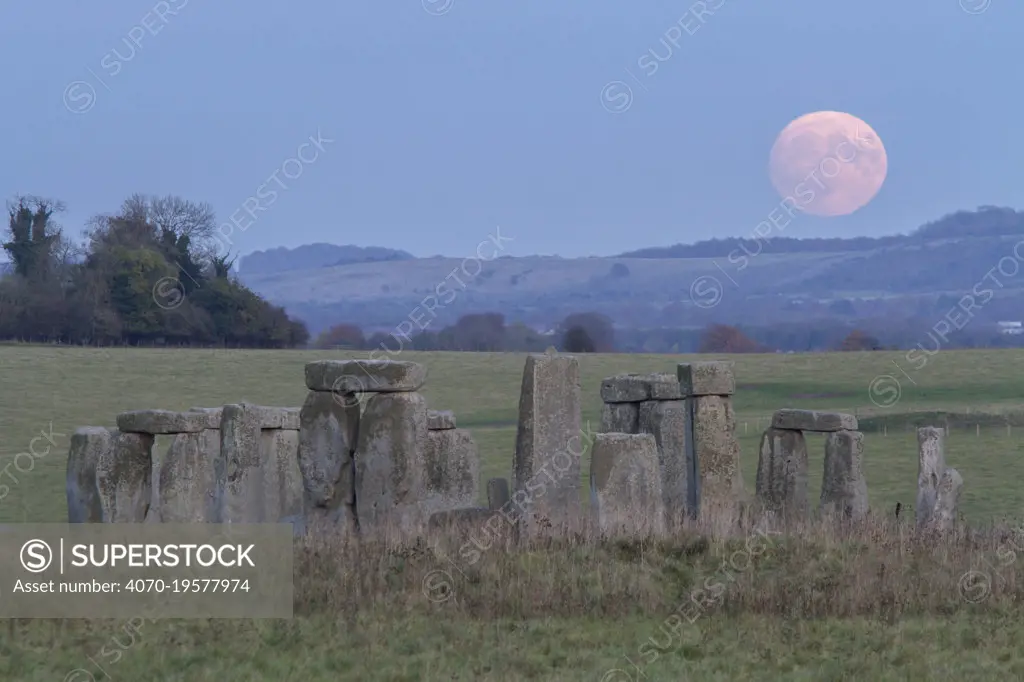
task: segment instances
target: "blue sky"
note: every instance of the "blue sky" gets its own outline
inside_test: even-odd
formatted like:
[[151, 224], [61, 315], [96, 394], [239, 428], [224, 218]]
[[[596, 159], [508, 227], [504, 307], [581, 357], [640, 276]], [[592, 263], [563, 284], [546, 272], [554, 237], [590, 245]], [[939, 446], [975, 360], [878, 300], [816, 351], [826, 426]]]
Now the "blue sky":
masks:
[[[688, 1], [529, 0], [501, 4], [452, 0], [267, 2], [263, 0], [106, 0], [102, 3], [6, 3], [0, 11], [0, 55], [5, 65], [4, 152], [0, 186], [7, 197], [28, 192], [62, 199], [70, 208], [61, 221], [72, 234], [93, 214], [113, 210], [132, 192], [172, 194], [211, 203], [225, 222], [277, 171], [284, 186], [230, 237], [235, 252], [316, 242], [397, 247], [422, 256], [467, 254], [498, 225], [511, 238], [509, 254], [607, 255], [635, 248], [750, 233], [780, 202], [766, 174], [769, 151], [777, 133], [796, 116], [820, 109], [848, 111], [876, 129], [888, 151], [889, 177], [874, 202], [850, 216], [824, 219], [803, 214], [786, 229], [789, 236], [875, 235], [906, 231], [950, 211], [988, 204], [1024, 207], [1018, 161], [1024, 150], [1018, 70], [1024, 59], [1024, 4], [1000, 0], [786, 0], [705, 0], [714, 11], [697, 20], [701, 4]], [[602, 107], [602, 88], [615, 79], [632, 85], [630, 108], [614, 115]], [[650, 77], [637, 63], [652, 49], [666, 56], [666, 33], [678, 44]], [[282, 167], [317, 130], [326, 142], [300, 151], [306, 161]]]

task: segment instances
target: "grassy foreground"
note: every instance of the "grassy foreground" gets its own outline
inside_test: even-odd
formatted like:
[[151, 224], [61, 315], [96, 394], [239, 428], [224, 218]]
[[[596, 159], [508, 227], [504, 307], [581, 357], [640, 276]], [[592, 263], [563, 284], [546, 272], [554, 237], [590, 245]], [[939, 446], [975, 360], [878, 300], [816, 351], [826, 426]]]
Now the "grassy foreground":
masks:
[[[1000, 517], [1019, 518], [1024, 499], [1019, 378], [1024, 372], [1024, 352], [949, 351], [929, 358], [926, 367], [912, 371], [901, 353], [736, 356], [738, 429], [747, 489], [752, 493], [759, 435], [772, 411], [784, 406], [857, 412], [866, 433], [866, 476], [876, 521], [840, 539], [825, 529], [805, 529], [739, 566], [746, 537], [724, 543], [702, 539], [698, 529], [663, 546], [601, 545], [590, 540], [509, 554], [493, 549], [480, 564], [463, 571], [433, 551], [366, 547], [321, 553], [324, 563], [307, 563], [297, 577], [296, 617], [293, 621], [9, 622], [0, 632], [0, 679], [20, 680], [474, 680], [949, 680], [1024, 679], [1018, 557], [1024, 546], [1014, 533], [971, 535], [940, 543], [915, 543], [907, 531], [884, 522], [897, 500], [912, 508], [916, 486], [915, 423], [950, 423], [947, 459], [965, 478], [964, 519], [979, 528]], [[344, 356], [330, 352], [99, 350], [0, 346], [0, 522], [64, 521], [64, 460], [70, 435], [78, 425], [112, 425], [118, 411], [145, 408], [181, 409], [242, 401], [299, 406], [305, 396], [302, 367], [309, 360]], [[452, 409], [480, 446], [484, 477], [510, 475], [523, 355], [407, 353], [402, 358], [424, 362], [431, 372], [424, 391], [433, 409]], [[618, 372], [673, 371], [677, 362], [709, 357], [605, 355], [580, 357], [584, 384], [584, 419], [598, 424], [600, 379]], [[663, 629], [673, 613], [708, 585], [724, 585], [691, 622]], [[819, 441], [811, 439], [812, 495], [816, 495], [823, 452]], [[900, 382], [881, 391], [875, 378], [886, 374]], [[52, 432], [53, 446], [32, 438]]]

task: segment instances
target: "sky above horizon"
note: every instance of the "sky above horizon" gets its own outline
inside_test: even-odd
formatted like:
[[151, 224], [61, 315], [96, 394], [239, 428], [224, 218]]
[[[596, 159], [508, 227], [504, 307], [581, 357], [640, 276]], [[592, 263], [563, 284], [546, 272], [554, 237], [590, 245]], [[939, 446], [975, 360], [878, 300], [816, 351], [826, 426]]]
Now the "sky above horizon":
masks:
[[786, 237], [877, 235], [906, 232], [953, 211], [987, 205], [1024, 207], [1024, 188], [1014, 164], [1024, 150], [1024, 128], [1017, 121], [1022, 100], [1010, 76], [1024, 56], [1024, 4], [998, 0], [793, 0], [777, 3], [725, 0], [631, 3], [602, 0], [523, 0], [513, 3], [472, 3], [467, 0], [308, 2], [108, 0], [101, 4], [8, 3], [0, 12], [0, 52], [6, 66], [6, 161], [0, 173], [3, 195], [34, 194], [60, 199], [69, 207], [59, 222], [73, 235], [95, 214], [114, 211], [131, 193], [172, 194], [212, 204], [225, 231], [232, 253], [321, 242], [398, 248], [420, 256], [468, 256], [500, 226], [509, 255], [607, 256], [632, 249], [751, 234], [781, 203], [767, 172], [775, 136], [795, 118], [817, 110], [847, 111], [869, 123], [886, 147], [889, 174], [875, 199], [852, 215], [826, 218], [801, 213], [783, 230]]

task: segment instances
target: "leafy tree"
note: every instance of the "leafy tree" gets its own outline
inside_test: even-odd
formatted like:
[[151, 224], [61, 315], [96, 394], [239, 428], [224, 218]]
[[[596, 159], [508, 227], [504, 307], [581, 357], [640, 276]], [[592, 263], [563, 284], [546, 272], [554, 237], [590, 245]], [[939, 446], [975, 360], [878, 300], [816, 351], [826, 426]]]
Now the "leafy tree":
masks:
[[596, 345], [585, 328], [579, 325], [570, 327], [566, 330], [562, 338], [562, 350], [569, 353], [591, 353], [596, 352]]
[[882, 350], [882, 347], [877, 338], [873, 337], [858, 329], [855, 329], [844, 339], [839, 348], [840, 351], [871, 351]]
[[[615, 338], [614, 329], [611, 319], [602, 314], [594, 312], [570, 314], [561, 322], [556, 331], [559, 337], [565, 340], [571, 330], [577, 327], [582, 329], [586, 332], [586, 336], [594, 347], [593, 351], [575, 351], [579, 352], [593, 352], [606, 353], [615, 351]], [[576, 331], [573, 338], [583, 339]]]
[[747, 336], [736, 327], [722, 324], [713, 324], [706, 329], [701, 339], [698, 353], [751, 353], [766, 352], [765, 348]]

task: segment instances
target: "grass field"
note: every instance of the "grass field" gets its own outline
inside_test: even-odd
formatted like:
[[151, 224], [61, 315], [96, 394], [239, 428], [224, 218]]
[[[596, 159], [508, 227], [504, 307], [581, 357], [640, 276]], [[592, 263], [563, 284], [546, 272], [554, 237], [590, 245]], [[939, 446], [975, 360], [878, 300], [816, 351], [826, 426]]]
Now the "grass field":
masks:
[[[997, 552], [998, 540], [967, 540], [946, 552], [890, 538], [881, 541], [851, 540], [837, 549], [824, 537], [752, 571], [728, 591], [723, 607], [710, 611], [656, 660], [627, 672], [615, 673], [658, 628], [681, 595], [711, 572], [725, 548], [717, 543], [677, 561], [658, 563], [664, 552], [558, 559], [542, 552], [542, 561], [494, 568], [493, 582], [469, 587], [441, 606], [423, 598], [418, 569], [406, 568], [402, 580], [348, 601], [303, 600], [291, 622], [182, 621], [147, 623], [109, 669], [91, 662], [124, 624], [106, 621], [21, 624], [0, 635], [0, 680], [91, 679], [65, 676], [81, 666], [97, 679], [212, 680], [445, 679], [657, 680], [1024, 679], [1024, 657], [1018, 653], [1018, 567], [1015, 557], [988, 601], [968, 604], [956, 593], [960, 573]], [[1024, 351], [948, 351], [929, 358], [925, 367], [910, 372], [902, 353], [864, 353], [733, 356], [739, 386], [735, 398], [746, 488], [752, 493], [759, 435], [775, 408], [802, 407], [856, 412], [866, 433], [865, 468], [872, 508], [879, 517], [889, 516], [897, 500], [912, 508], [916, 493], [916, 424], [950, 424], [947, 460], [966, 480], [961, 509], [966, 522], [981, 527], [1001, 518], [1018, 519], [1024, 500], [1024, 409], [1019, 403]], [[242, 401], [297, 406], [304, 400], [303, 365], [310, 360], [345, 357], [332, 352], [88, 349], [0, 346], [0, 486], [0, 522], [65, 521], [64, 470], [69, 436], [78, 425], [113, 426], [117, 412], [145, 408], [183, 409]], [[483, 477], [510, 476], [523, 355], [408, 353], [403, 357], [427, 364], [430, 374], [424, 392], [432, 409], [453, 409], [461, 427], [470, 428], [481, 450]], [[600, 379], [619, 372], [674, 371], [676, 363], [709, 356], [581, 355], [585, 419], [598, 423]], [[894, 375], [901, 383], [898, 401], [890, 391], [881, 408], [870, 401], [869, 387], [878, 375]], [[813, 496], [817, 496], [823, 455], [821, 439], [810, 438]], [[770, 605], [759, 597], [790, 578], [803, 580]], [[834, 595], [835, 608], [811, 608], [807, 591]], [[618, 589], [615, 581], [640, 572], [644, 586]], [[34, 454], [25, 455], [32, 440], [52, 427], [54, 446], [37, 439]], [[559, 576], [546, 583], [536, 575], [546, 560]], [[531, 585], [556, 592], [514, 596]], [[882, 586], [867, 599], [861, 593], [866, 583]]]

